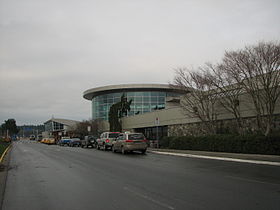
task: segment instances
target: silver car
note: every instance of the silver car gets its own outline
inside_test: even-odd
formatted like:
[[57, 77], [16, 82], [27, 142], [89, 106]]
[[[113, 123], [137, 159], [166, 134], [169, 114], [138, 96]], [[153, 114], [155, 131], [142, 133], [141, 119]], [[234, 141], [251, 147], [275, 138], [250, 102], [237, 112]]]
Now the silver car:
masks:
[[98, 150], [102, 148], [103, 148], [103, 150], [111, 149], [112, 147], [112, 142], [118, 137], [120, 133], [118, 132], [105, 132], [101, 134], [99, 139], [97, 139], [97, 148]]
[[147, 149], [147, 141], [145, 137], [142, 133], [120, 133], [118, 138], [114, 141], [112, 143], [112, 151], [115, 152], [119, 151], [123, 154], [134, 151], [141, 151], [142, 154], [145, 154]]

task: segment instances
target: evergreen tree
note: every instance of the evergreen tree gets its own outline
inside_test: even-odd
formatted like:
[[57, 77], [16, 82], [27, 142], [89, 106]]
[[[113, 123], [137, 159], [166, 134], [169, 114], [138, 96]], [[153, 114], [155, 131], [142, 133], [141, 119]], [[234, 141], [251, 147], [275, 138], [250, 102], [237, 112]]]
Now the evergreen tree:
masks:
[[126, 116], [128, 111], [130, 111], [130, 106], [133, 100], [127, 101], [127, 99], [123, 94], [121, 98], [121, 101], [114, 104], [110, 107], [109, 113], [109, 117], [110, 131], [113, 131], [111, 132], [117, 131], [122, 132], [121, 118], [124, 116]]
[[4, 132], [10, 136], [11, 136], [18, 133], [19, 131], [18, 126], [17, 128], [15, 119], [7, 119], [9, 120], [5, 120], [5, 121], [1, 126], [2, 132]]

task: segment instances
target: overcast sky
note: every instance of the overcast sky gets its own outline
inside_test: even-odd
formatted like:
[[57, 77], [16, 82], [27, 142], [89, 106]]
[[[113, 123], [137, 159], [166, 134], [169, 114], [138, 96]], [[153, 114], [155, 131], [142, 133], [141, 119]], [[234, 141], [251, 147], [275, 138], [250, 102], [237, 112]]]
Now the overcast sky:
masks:
[[82, 95], [85, 90], [99, 86], [128, 83], [167, 83], [173, 81], [174, 69], [180, 67], [196, 67], [207, 62], [216, 62], [221, 59], [225, 50], [233, 50], [242, 48], [246, 45], [255, 44], [260, 41], [279, 41], [280, 33], [280, 0], [143, 0], [15, 0], [0, 0], [0, 123], [9, 118], [16, 118], [17, 125], [30, 124], [41, 124], [52, 117], [79, 120], [89, 119], [91, 115], [91, 102], [83, 99]]

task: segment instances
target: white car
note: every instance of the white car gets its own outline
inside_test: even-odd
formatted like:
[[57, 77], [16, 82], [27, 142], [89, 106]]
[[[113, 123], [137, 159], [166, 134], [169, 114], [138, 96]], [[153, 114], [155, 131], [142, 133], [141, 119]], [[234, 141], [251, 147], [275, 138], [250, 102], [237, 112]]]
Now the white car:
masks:
[[112, 142], [119, 136], [120, 132], [105, 132], [101, 134], [99, 139], [97, 139], [97, 148], [98, 150], [102, 148], [104, 150], [111, 149], [112, 147]]

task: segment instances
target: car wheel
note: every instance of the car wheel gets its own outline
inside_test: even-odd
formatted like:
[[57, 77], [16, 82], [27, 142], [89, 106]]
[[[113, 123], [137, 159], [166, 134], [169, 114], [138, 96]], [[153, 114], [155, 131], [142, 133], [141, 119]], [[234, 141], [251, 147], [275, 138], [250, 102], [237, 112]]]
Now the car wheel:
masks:
[[146, 149], [145, 149], [140, 152], [143, 154], [147, 153], [146, 152]]
[[121, 149], [121, 153], [124, 154], [126, 154], [126, 152], [123, 146]]

